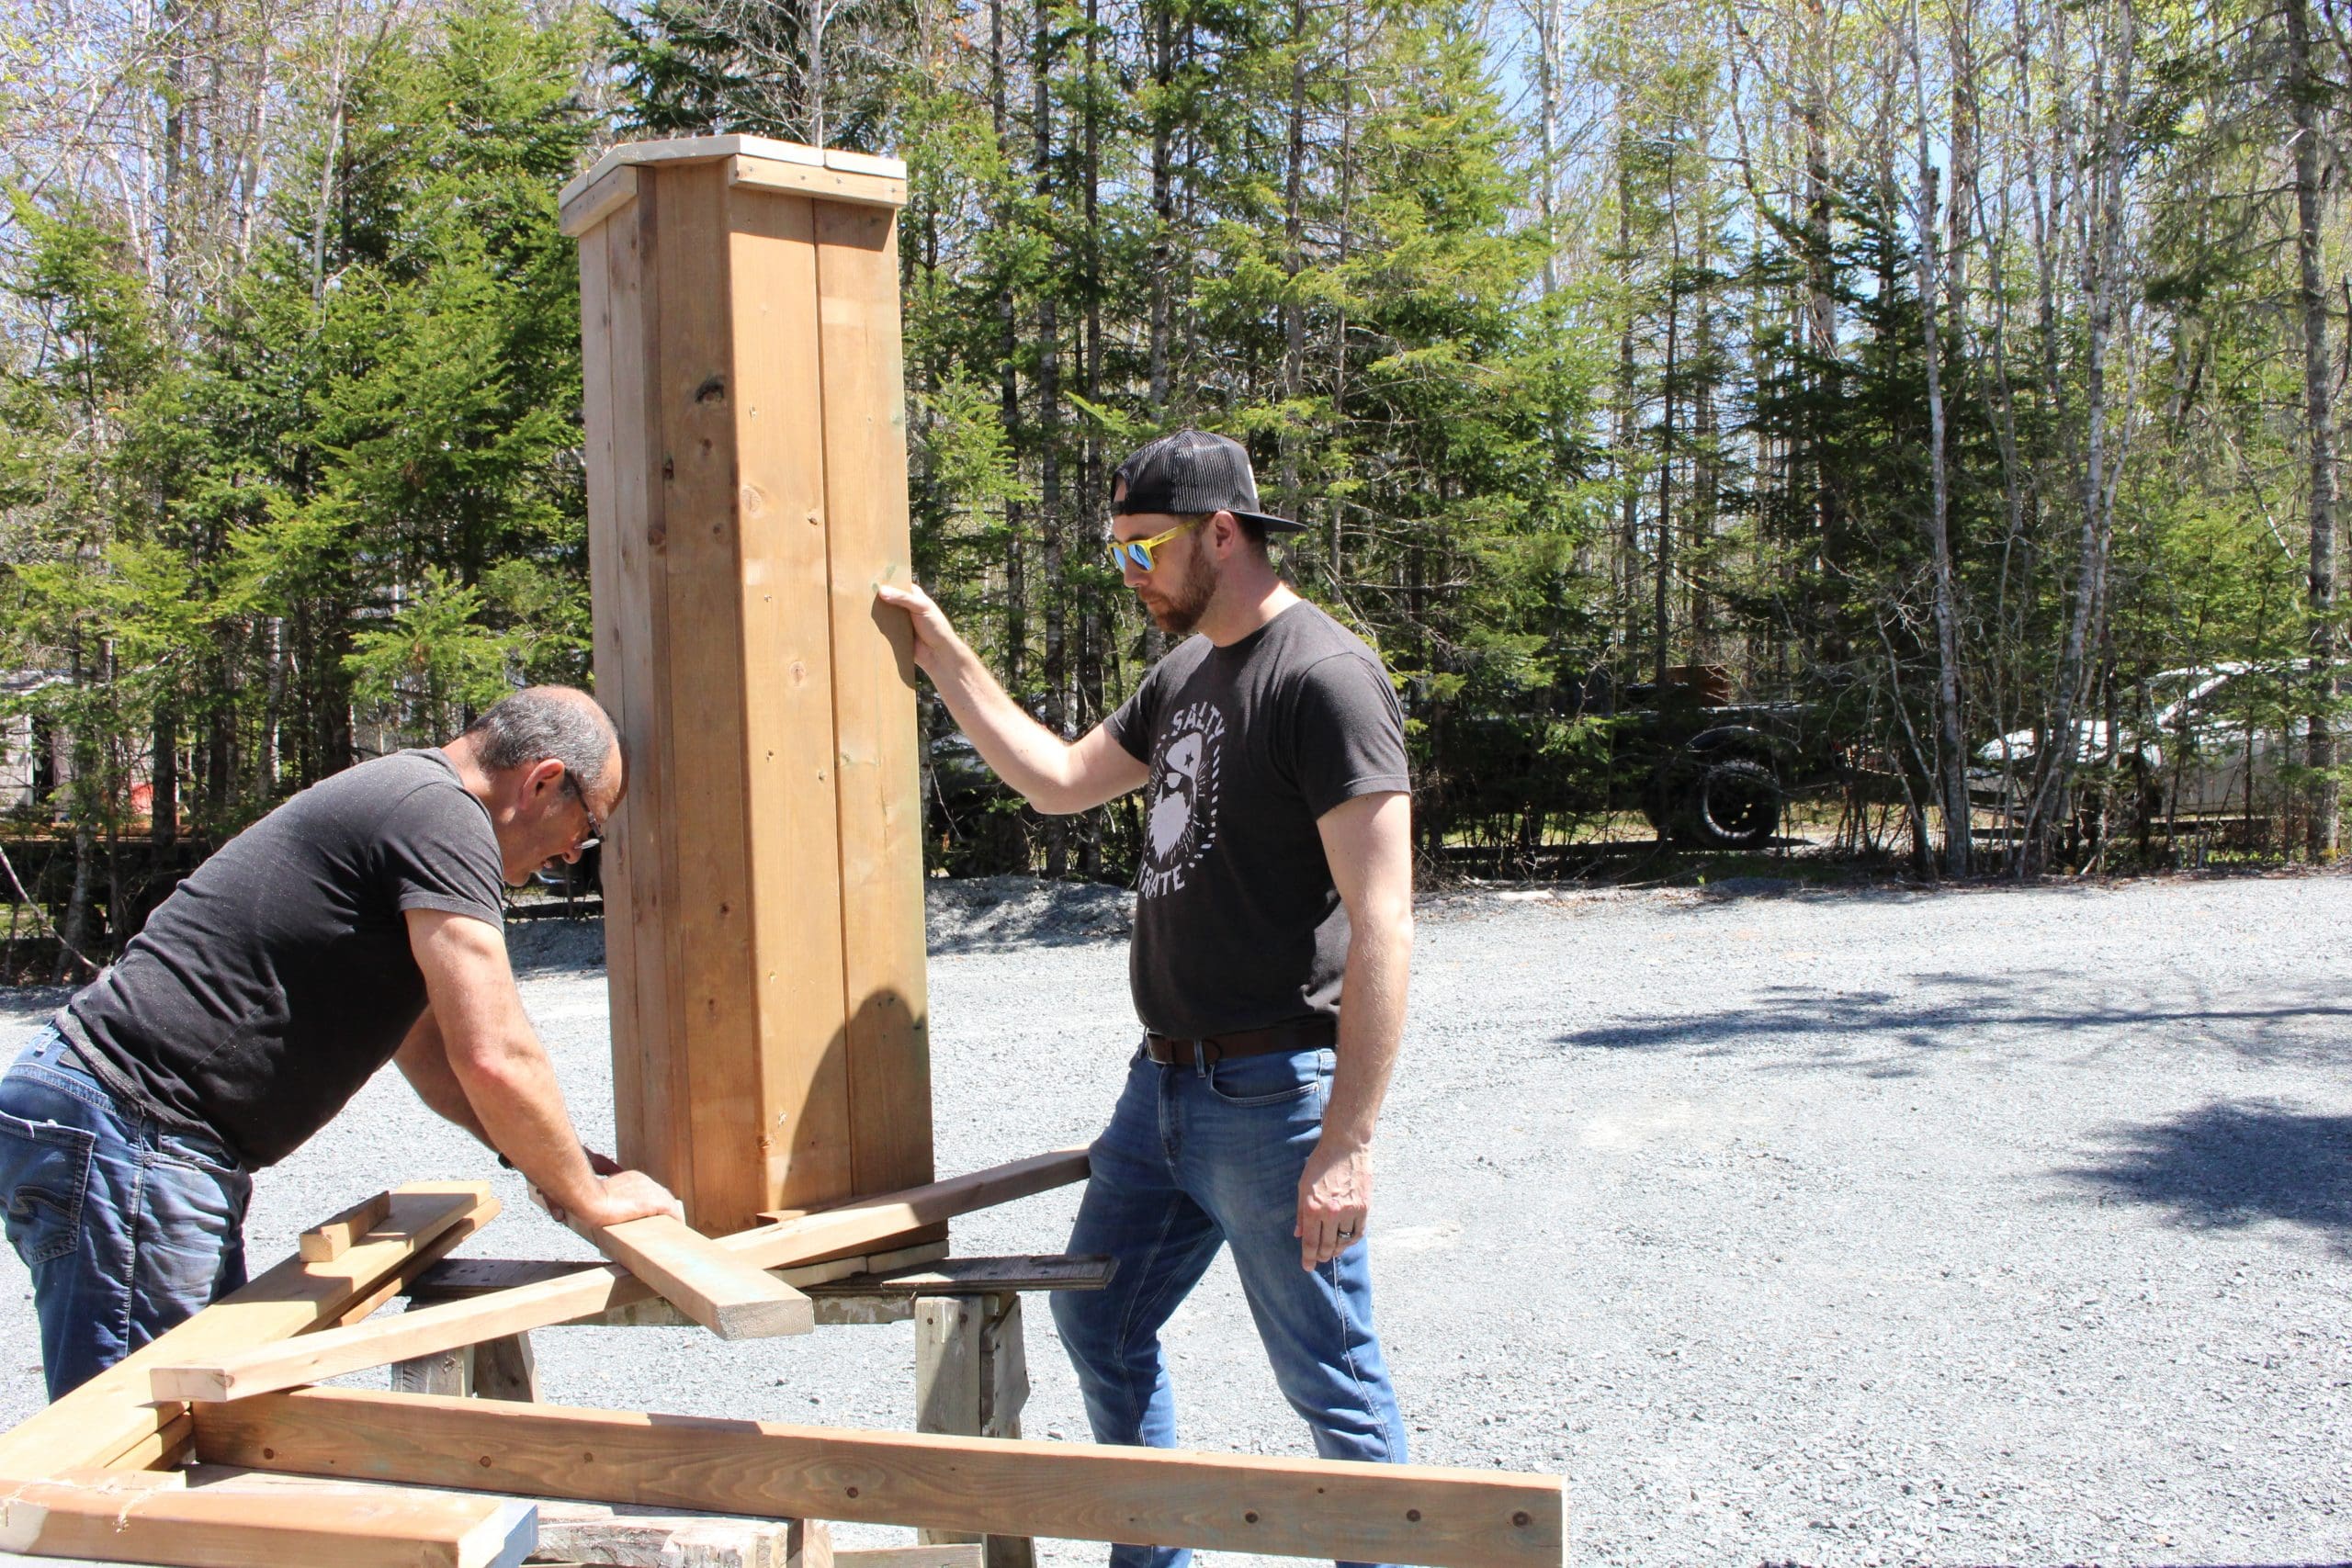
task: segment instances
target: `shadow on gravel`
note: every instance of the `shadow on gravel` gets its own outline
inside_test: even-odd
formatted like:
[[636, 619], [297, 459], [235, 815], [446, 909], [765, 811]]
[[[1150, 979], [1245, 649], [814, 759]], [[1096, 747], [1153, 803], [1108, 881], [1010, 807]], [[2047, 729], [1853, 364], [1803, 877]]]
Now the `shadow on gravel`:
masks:
[[2143, 1035], [2172, 1044], [2204, 1043], [2262, 1058], [2352, 1059], [2352, 1031], [2312, 1027], [2322, 1021], [2352, 1019], [2352, 1007], [2316, 1001], [2261, 1007], [2183, 1005], [2180, 997], [2151, 998], [2145, 1006], [2082, 1001], [2063, 993], [2081, 986], [2077, 975], [2052, 971], [1996, 977], [1955, 974], [1911, 975], [1902, 991], [1826, 991], [1803, 987], [1763, 987], [1751, 1005], [1702, 1013], [1612, 1021], [1555, 1036], [1556, 1044], [1581, 1049], [1657, 1051], [1686, 1048], [1718, 1056], [1749, 1047], [1770, 1049], [1811, 1042], [1811, 1055], [1775, 1066], [1860, 1071], [1872, 1077], [1903, 1077], [1917, 1072], [1920, 1055], [2023, 1034], [2046, 1034], [2070, 1053], [2104, 1049]]
[[2352, 1117], [2308, 1114], [2268, 1103], [2215, 1103], [2165, 1121], [2117, 1130], [2109, 1135], [2114, 1146], [2100, 1165], [2067, 1168], [2060, 1174], [2124, 1199], [2170, 1209], [2174, 1223], [2188, 1228], [2229, 1228], [2274, 1218], [2352, 1238]]

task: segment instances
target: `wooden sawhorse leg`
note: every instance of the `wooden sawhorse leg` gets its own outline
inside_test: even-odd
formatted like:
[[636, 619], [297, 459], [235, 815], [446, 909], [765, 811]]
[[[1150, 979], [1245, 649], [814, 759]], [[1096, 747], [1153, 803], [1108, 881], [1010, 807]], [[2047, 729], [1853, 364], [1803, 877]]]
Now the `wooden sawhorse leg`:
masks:
[[[944, 1435], [1014, 1439], [1021, 1437], [1019, 1416], [1028, 1393], [1020, 1294], [1010, 1292], [921, 1297], [915, 1301], [917, 1431]], [[987, 1568], [1035, 1568], [1034, 1543], [1026, 1538], [924, 1530], [917, 1538], [922, 1544], [983, 1541]]]
[[390, 1371], [390, 1388], [397, 1392], [534, 1403], [538, 1399], [535, 1359], [527, 1333], [517, 1333], [459, 1349], [393, 1363]]

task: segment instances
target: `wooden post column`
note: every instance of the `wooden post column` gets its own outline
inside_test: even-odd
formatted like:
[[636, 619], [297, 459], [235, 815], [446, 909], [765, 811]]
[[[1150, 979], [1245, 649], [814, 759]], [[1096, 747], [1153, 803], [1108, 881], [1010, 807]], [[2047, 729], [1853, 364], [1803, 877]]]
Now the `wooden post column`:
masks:
[[563, 227], [579, 240], [596, 693], [618, 722], [628, 754], [628, 798], [607, 826], [603, 867], [619, 1158], [670, 1185], [696, 1229], [719, 1235], [752, 1225], [763, 1210], [811, 1209], [933, 1179], [915, 694], [904, 617], [876, 610], [874, 586], [908, 581], [909, 546], [896, 220], [905, 192], [900, 163], [731, 135], [618, 147], [563, 192]]

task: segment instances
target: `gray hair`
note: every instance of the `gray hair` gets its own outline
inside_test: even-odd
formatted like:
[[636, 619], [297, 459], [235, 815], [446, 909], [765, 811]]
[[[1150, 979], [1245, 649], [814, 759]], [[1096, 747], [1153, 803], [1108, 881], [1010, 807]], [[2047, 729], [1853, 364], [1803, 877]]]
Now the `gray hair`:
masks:
[[617, 737], [613, 722], [593, 697], [574, 688], [546, 684], [524, 689], [497, 701], [469, 725], [464, 734], [476, 739], [478, 753], [485, 768], [498, 773], [548, 759], [558, 760], [583, 791], [601, 791]]

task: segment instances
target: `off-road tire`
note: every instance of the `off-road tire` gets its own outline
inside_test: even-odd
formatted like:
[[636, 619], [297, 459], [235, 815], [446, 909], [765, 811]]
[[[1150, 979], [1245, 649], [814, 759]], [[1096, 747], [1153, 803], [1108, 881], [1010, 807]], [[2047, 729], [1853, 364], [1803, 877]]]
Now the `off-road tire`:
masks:
[[1691, 785], [1685, 826], [1690, 840], [1704, 848], [1744, 852], [1767, 847], [1773, 840], [1780, 825], [1782, 799], [1778, 780], [1769, 767], [1749, 759], [1729, 759], [1708, 763]]

